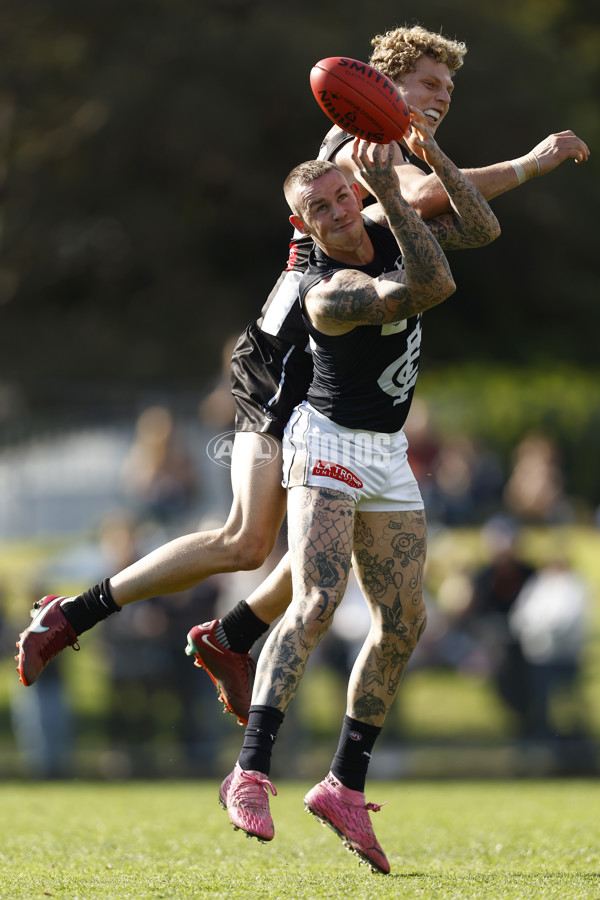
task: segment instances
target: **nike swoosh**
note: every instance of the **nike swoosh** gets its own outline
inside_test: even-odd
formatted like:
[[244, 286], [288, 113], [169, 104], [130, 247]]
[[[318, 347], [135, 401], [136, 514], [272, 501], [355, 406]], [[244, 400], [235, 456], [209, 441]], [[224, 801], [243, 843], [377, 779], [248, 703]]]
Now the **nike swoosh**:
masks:
[[215, 651], [224, 655], [224, 651], [220, 648], [212, 643], [209, 638], [205, 633], [202, 637], [202, 641], [211, 649]]
[[31, 632], [42, 633], [49, 630], [49, 626], [45, 626], [42, 624], [42, 620], [48, 611], [56, 604], [63, 600], [63, 597], [57, 597], [55, 600], [41, 608], [37, 615], [34, 618], [28, 630]]

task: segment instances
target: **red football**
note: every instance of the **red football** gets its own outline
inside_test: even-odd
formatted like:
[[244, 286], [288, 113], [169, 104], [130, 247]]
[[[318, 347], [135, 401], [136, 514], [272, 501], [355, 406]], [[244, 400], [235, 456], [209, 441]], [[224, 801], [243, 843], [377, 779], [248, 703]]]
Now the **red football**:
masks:
[[330, 57], [321, 60], [315, 64], [310, 73], [310, 84], [317, 103], [330, 119], [347, 132], [365, 140], [378, 143], [388, 143], [401, 140], [410, 125], [410, 115], [407, 105], [395, 84], [387, 77], [366, 63], [344, 57]]

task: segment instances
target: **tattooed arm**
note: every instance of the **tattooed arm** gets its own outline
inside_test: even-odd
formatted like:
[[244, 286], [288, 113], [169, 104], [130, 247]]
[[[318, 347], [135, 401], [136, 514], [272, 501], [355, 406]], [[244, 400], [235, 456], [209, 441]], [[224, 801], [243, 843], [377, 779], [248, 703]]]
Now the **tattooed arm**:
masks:
[[[567, 160], [572, 159], [577, 163], [585, 162], [589, 158], [590, 150], [586, 143], [572, 131], [568, 130], [548, 135], [526, 154], [514, 161], [522, 165], [523, 171], [519, 179], [513, 161], [507, 160], [500, 161], [477, 168], [462, 168], [462, 172], [475, 183], [487, 201], [516, 188], [531, 179], [550, 173]], [[403, 196], [425, 221], [451, 211], [448, 195], [434, 172], [426, 174], [420, 167], [406, 161], [398, 146], [396, 153], [396, 164]], [[343, 144], [334, 156], [335, 161], [350, 179], [356, 178], [360, 184], [363, 197], [368, 193], [368, 189], [354, 170], [351, 155], [351, 145]], [[417, 158], [423, 159], [422, 149], [414, 142], [420, 140], [417, 130], [406, 135], [403, 142]]]
[[[475, 184], [488, 201], [536, 177], [545, 175], [570, 158], [578, 164], [588, 159], [590, 151], [586, 143], [570, 130], [549, 135], [526, 154], [515, 161], [523, 166], [522, 180], [518, 178], [517, 171], [510, 160], [501, 161], [477, 168], [463, 168], [462, 172]], [[426, 174], [416, 166], [398, 157], [399, 176], [403, 194], [424, 219], [436, 218], [441, 214], [449, 211], [448, 196], [434, 173]], [[417, 158], [423, 158], [421, 148], [413, 143], [413, 137], [419, 138], [415, 132], [407, 136], [404, 141]]]
[[452, 211], [427, 221], [442, 247], [446, 250], [467, 249], [486, 245], [497, 238], [500, 233], [500, 227], [496, 217], [477, 185], [471, 180], [441, 151], [434, 138], [430, 133], [423, 115], [416, 109], [411, 106], [411, 123], [414, 135], [413, 143], [420, 147], [423, 158], [431, 168], [443, 186], [449, 198]]

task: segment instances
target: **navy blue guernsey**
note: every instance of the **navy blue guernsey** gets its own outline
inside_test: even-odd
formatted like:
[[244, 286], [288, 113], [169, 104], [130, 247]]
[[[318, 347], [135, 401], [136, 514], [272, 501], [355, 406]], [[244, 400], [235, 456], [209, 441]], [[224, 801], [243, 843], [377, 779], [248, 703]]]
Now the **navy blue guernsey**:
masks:
[[[312, 347], [314, 372], [307, 398], [313, 407], [339, 425], [353, 429], [392, 433], [401, 430], [408, 415], [417, 378], [421, 339], [421, 314], [384, 326], [361, 325], [342, 335], [330, 336], [319, 331], [303, 316]], [[315, 284], [339, 270], [350, 269], [361, 271], [374, 277], [403, 267], [400, 250], [391, 230], [372, 222], [364, 215], [365, 225], [375, 251], [374, 260], [367, 266], [345, 265], [329, 257], [316, 246], [310, 253], [308, 267], [300, 282], [299, 294], [301, 305], [307, 293]]]

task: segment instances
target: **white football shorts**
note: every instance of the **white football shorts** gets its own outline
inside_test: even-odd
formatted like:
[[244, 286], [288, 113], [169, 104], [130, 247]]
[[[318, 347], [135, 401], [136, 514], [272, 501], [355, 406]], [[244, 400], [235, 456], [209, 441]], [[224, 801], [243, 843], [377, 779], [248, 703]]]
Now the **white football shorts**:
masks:
[[287, 488], [297, 486], [321, 486], [346, 493], [355, 500], [357, 509], [365, 512], [422, 510], [424, 506], [418, 485], [407, 459], [408, 442], [402, 429], [392, 434], [349, 429], [335, 423], [314, 409], [306, 400], [295, 408], [285, 429], [283, 441], [283, 486]]

